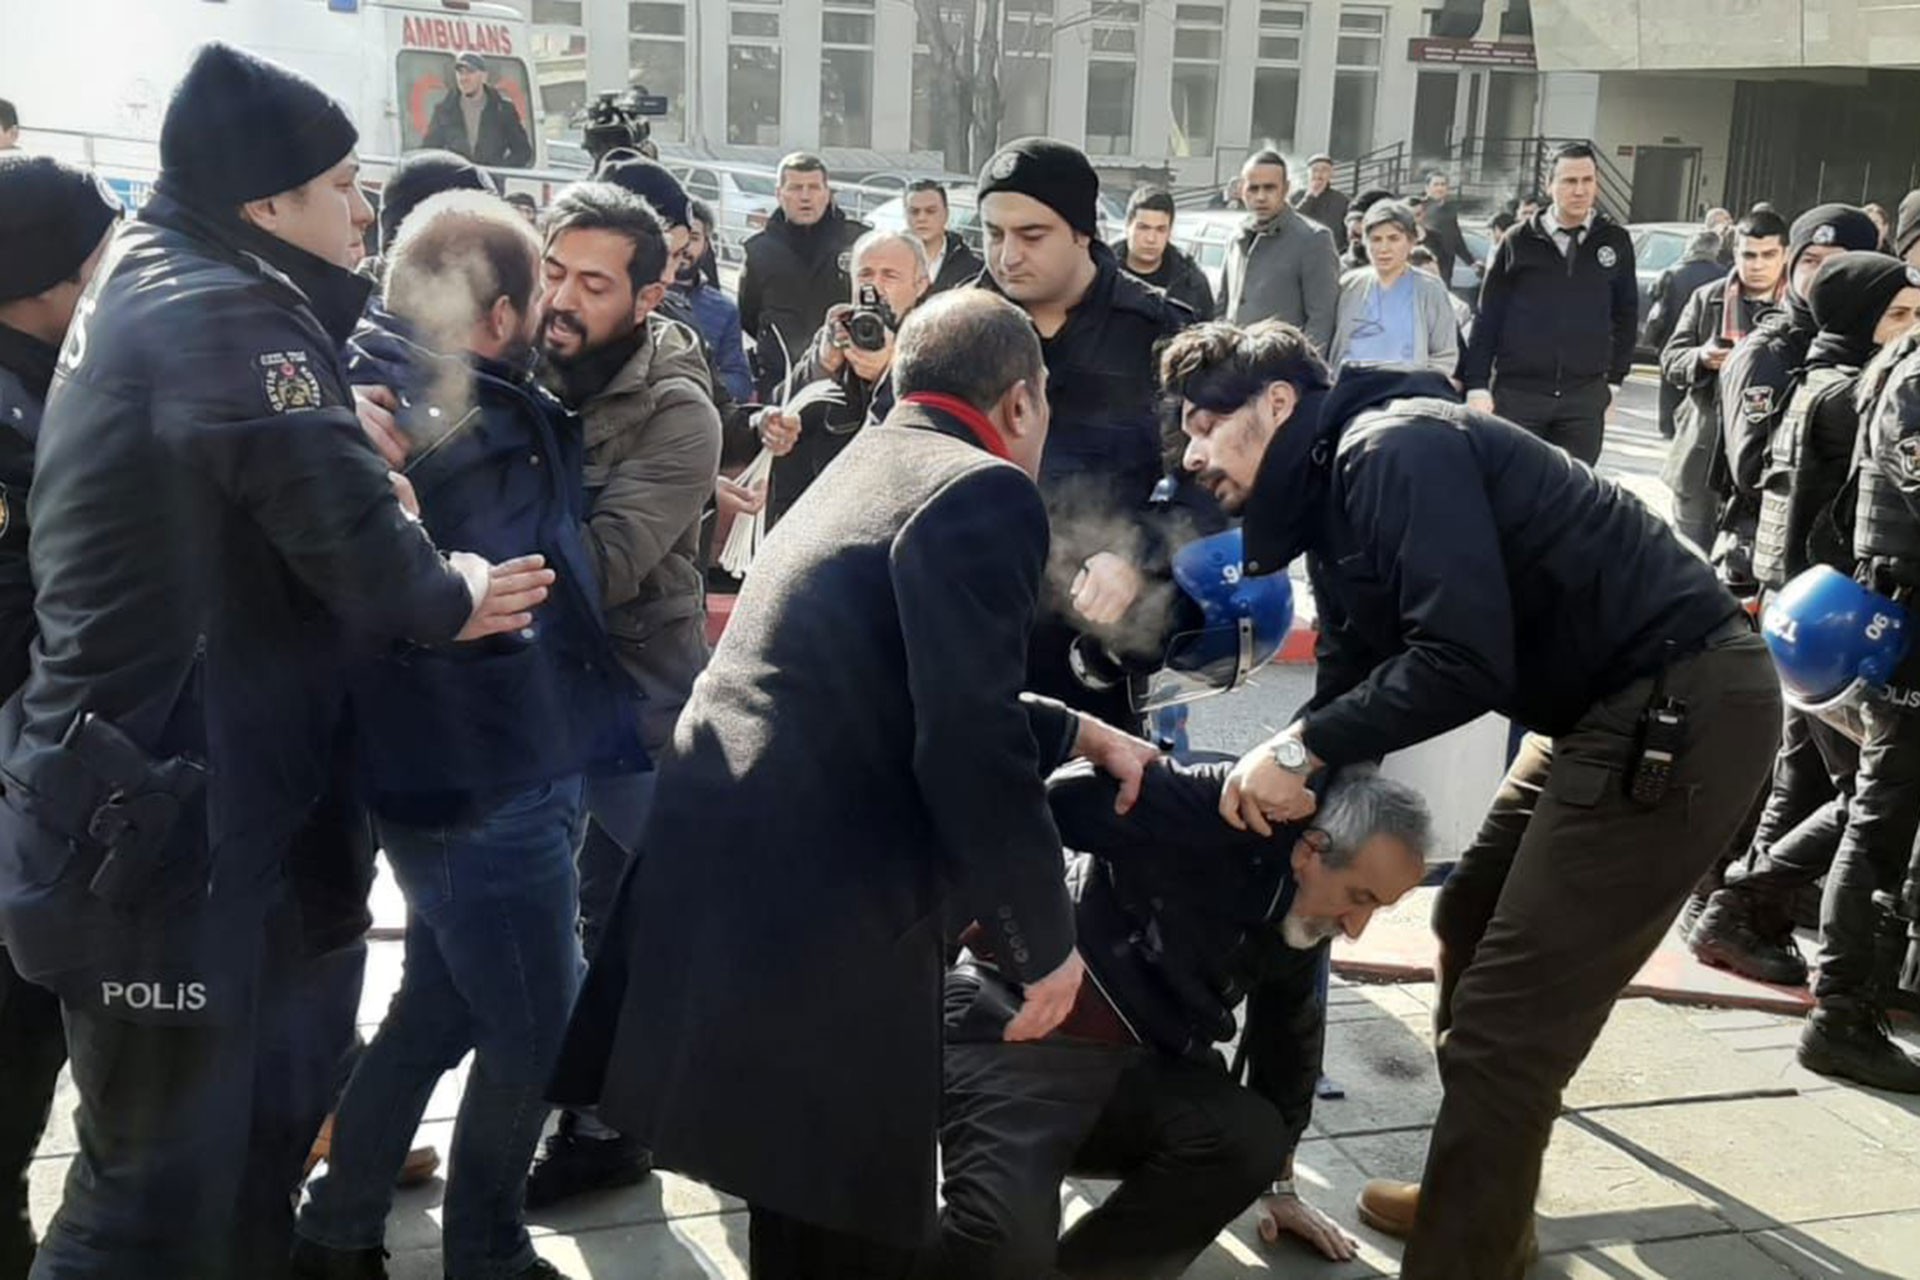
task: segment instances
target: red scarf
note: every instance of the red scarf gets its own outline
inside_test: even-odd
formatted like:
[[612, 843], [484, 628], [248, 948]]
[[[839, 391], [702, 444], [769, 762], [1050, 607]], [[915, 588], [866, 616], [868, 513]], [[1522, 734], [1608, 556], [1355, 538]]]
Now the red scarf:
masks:
[[1003, 436], [990, 420], [976, 407], [954, 396], [931, 392], [916, 392], [905, 397], [904, 403], [915, 405], [944, 412], [960, 420], [974, 435], [985, 449], [997, 458], [1012, 461]]
[[[1737, 271], [1728, 278], [1723, 297], [1723, 318], [1721, 336], [1731, 343], [1737, 343], [1745, 337], [1747, 331], [1741, 323], [1741, 303], [1744, 297], [1743, 287]], [[1785, 274], [1769, 296], [1754, 299], [1756, 303], [1778, 305], [1784, 288]]]

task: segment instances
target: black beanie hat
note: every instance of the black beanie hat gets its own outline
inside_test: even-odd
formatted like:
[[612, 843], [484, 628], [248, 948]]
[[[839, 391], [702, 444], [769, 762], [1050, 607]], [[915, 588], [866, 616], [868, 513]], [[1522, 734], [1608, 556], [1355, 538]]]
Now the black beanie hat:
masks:
[[1053, 209], [1073, 230], [1092, 237], [1098, 234], [1099, 178], [1085, 154], [1072, 145], [1048, 138], [1027, 138], [1005, 145], [989, 159], [983, 169], [976, 196], [981, 200], [998, 191], [1026, 195]]
[[473, 190], [497, 194], [497, 189], [491, 177], [471, 161], [451, 151], [429, 150], [409, 154], [395, 166], [381, 191], [381, 206], [379, 216], [379, 242], [383, 253], [390, 249], [405, 218], [424, 201], [436, 195], [455, 190]]
[[636, 157], [618, 161], [603, 168], [598, 176], [599, 180], [611, 183], [645, 200], [667, 226], [690, 226], [689, 200], [679, 180], [659, 163], [643, 157]]
[[1895, 253], [1903, 257], [1916, 243], [1920, 243], [1920, 189], [1908, 192], [1899, 204], [1893, 241]]
[[1920, 288], [1920, 269], [1909, 267], [1900, 260], [1878, 252], [1852, 251], [1834, 256], [1822, 264], [1809, 288], [1808, 303], [1822, 334], [1832, 334], [1871, 349], [1872, 334], [1892, 300], [1905, 288]]
[[359, 134], [341, 106], [312, 81], [289, 69], [218, 41], [202, 45], [172, 96], [160, 131], [161, 181], [172, 196], [186, 204], [209, 211], [222, 211], [298, 188], [335, 166], [355, 148]]
[[0, 156], [0, 302], [10, 302], [39, 295], [62, 281], [72, 279], [121, 212], [121, 205], [94, 175], [51, 158], [12, 152]]
[[1819, 205], [1804, 213], [1791, 224], [1787, 270], [1791, 274], [1803, 250], [1816, 246], [1835, 246], [1852, 251], [1868, 251], [1876, 249], [1881, 241], [1879, 229], [1861, 208], [1838, 203]]

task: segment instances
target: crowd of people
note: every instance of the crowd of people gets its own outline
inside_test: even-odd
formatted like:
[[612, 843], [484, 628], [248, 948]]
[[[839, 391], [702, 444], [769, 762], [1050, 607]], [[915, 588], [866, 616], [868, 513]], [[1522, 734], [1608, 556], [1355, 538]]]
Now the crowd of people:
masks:
[[[1675, 455], [1715, 500], [1681, 499], [1678, 532], [1592, 468], [1636, 339], [1633, 247], [1599, 205], [1593, 152], [1563, 148], [1546, 195], [1498, 240], [1475, 316], [1443, 284], [1467, 249], [1444, 177], [1413, 203], [1344, 197], [1317, 156], [1301, 193], [1277, 151], [1249, 157], [1220, 293], [1170, 240], [1178, 209], [1163, 190], [1135, 194], [1120, 242], [1099, 237], [1099, 175], [1079, 149], [1040, 137], [1003, 146], [980, 172], [981, 255], [950, 229], [945, 189], [913, 183], [899, 233], [847, 218], [818, 156], [789, 155], [732, 297], [716, 272], [714, 215], [651, 159], [616, 154], [529, 218], [474, 157], [489, 128], [484, 65], [468, 67], [442, 121], [452, 147], [407, 156], [367, 203], [348, 116], [313, 83], [219, 43], [203, 47], [167, 106], [153, 197], [130, 219], [89, 174], [44, 157], [0, 155], [0, 939], [3, 1275], [43, 1280], [380, 1280], [394, 1189], [437, 1165], [413, 1142], [436, 1083], [471, 1053], [448, 1165], [441, 1254], [449, 1280], [559, 1277], [533, 1247], [527, 1213], [671, 1169], [746, 1199], [757, 1280], [1177, 1276], [1240, 1213], [1339, 1260], [1358, 1247], [1292, 1180], [1321, 1068], [1327, 947], [1412, 891], [1441, 856], [1425, 800], [1375, 768], [1385, 755], [1496, 712], [1521, 730], [1507, 779], [1439, 896], [1438, 1064], [1446, 1090], [1421, 1183], [1369, 1185], [1362, 1218], [1406, 1238], [1410, 1280], [1517, 1280], [1536, 1253], [1532, 1207], [1560, 1093], [1691, 893], [1695, 950], [1786, 979], [1792, 894], [1825, 873], [1820, 984], [1802, 1058], [1819, 1071], [1920, 1091], [1882, 1012], [1900, 977], [1873, 896], [1897, 891], [1920, 810], [1905, 668], [1857, 683], [1859, 746], [1794, 701], [1740, 598], [1740, 564], [1788, 613], [1803, 570], [1825, 563], [1899, 609], [1920, 556], [1919, 273], [1881, 254], [1867, 213], [1839, 206], [1739, 223], [1732, 267], [1681, 301], [1662, 369], [1679, 391]], [[1142, 736], [1145, 715], [1239, 685], [1284, 639], [1303, 556], [1320, 618], [1314, 695], [1288, 726], [1236, 761], [1183, 762]], [[377, 1034], [355, 1042], [376, 849], [406, 898], [405, 971]], [[77, 1090], [78, 1150], [46, 1239], [32, 1239], [22, 1182], [65, 1064]], [[716, 541], [740, 519], [767, 523], [722, 641], [709, 647], [705, 606]], [[1062, 1234], [1059, 1184], [1080, 1171], [1119, 1187]]]

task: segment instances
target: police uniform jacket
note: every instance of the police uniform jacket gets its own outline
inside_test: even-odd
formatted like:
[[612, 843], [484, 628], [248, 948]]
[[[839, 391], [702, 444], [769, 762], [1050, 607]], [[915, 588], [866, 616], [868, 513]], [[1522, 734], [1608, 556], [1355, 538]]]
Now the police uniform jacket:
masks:
[[1732, 497], [1722, 522], [1744, 547], [1752, 544], [1759, 506], [1759, 490], [1769, 442], [1785, 410], [1795, 371], [1803, 366], [1818, 326], [1806, 301], [1788, 293], [1781, 307], [1767, 316], [1730, 352], [1719, 373], [1721, 441], [1729, 473]]
[[1479, 313], [1460, 370], [1465, 389], [1482, 390], [1494, 385], [1554, 396], [1604, 380], [1617, 387], [1631, 371], [1638, 326], [1638, 296], [1634, 252], [1628, 231], [1598, 211], [1570, 254], [1565, 254], [1547, 226], [1552, 211], [1514, 227], [1492, 254], [1481, 289]]
[[941, 1076], [941, 987], [951, 921], [978, 919], [993, 931], [1017, 980], [1039, 979], [1064, 962], [1074, 942], [1061, 851], [1041, 780], [1070, 748], [1076, 721], [1056, 704], [1022, 701], [1026, 643], [1048, 541], [1044, 506], [1027, 476], [988, 454], [957, 418], [904, 404], [879, 428], [862, 431], [764, 547], [663, 759], [643, 859], [629, 876], [579, 1002], [558, 1075], [558, 1101], [600, 1104], [603, 1119], [652, 1147], [657, 1162], [800, 1221], [912, 1248], [933, 1228]]
[[1315, 694], [1304, 719], [1304, 741], [1332, 765], [1372, 759], [1445, 732], [1492, 710], [1550, 737], [1568, 731], [1594, 702], [1657, 670], [1667, 658], [1696, 651], [1739, 607], [1704, 563], [1634, 496], [1509, 422], [1462, 407], [1439, 375], [1354, 367], [1324, 399], [1312, 392], [1263, 459], [1245, 521], [1248, 572], [1279, 572], [1305, 550], [1321, 622]]
[[1854, 532], [1854, 552], [1901, 587], [1920, 587], [1920, 346], [1912, 339], [1902, 339], [1902, 354], [1861, 424], [1859, 439], [1859, 490]]
[[[436, 643], [451, 639], [472, 611], [468, 588], [393, 497], [385, 465], [359, 428], [337, 352], [365, 307], [366, 283], [236, 220], [201, 215], [160, 194], [115, 239], [70, 329], [37, 444], [30, 551], [40, 632], [32, 674], [0, 723], [0, 763], [7, 791], [0, 832], [0, 926], [20, 971], [42, 981], [102, 974], [163, 986], [188, 975], [208, 982], [200, 1012], [218, 1015], [246, 978], [221, 959], [249, 936], [246, 920], [279, 890], [287, 841], [331, 782], [350, 632]], [[107, 851], [87, 822], [105, 788], [60, 743], [83, 712], [104, 717], [156, 763], [190, 756], [206, 766], [204, 795], [183, 808], [138, 895], [111, 903], [88, 888]]]
[[[1191, 322], [1190, 314], [1159, 291], [1127, 274], [1109, 246], [1095, 239], [1090, 248], [1096, 267], [1095, 281], [1059, 331], [1044, 340], [1051, 422], [1039, 480], [1052, 524], [1052, 551], [1041, 620], [1034, 633], [1029, 688], [1124, 726], [1133, 719], [1124, 685], [1104, 694], [1089, 691], [1072, 675], [1067, 652], [1078, 633], [1068, 591], [1081, 563], [1100, 551], [1114, 551], [1151, 570], [1164, 559], [1164, 534], [1148, 507], [1163, 470], [1156, 357], [1160, 344]], [[981, 286], [999, 290], [990, 275], [982, 277]]]

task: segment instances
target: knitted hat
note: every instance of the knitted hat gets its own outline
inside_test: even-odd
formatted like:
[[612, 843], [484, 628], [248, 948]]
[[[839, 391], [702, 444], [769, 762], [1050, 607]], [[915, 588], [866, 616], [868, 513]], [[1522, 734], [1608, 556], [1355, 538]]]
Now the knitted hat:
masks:
[[654, 161], [641, 156], [621, 160], [603, 167], [598, 175], [599, 180], [611, 183], [645, 200], [667, 226], [690, 226], [689, 200], [679, 180], [670, 171]]
[[1900, 260], [1878, 252], [1852, 251], [1834, 256], [1821, 265], [1808, 290], [1808, 303], [1821, 330], [1858, 340], [1869, 339], [1889, 305], [1904, 288], [1920, 288], [1920, 269], [1909, 267]]
[[0, 156], [0, 303], [33, 297], [74, 276], [121, 213], [121, 205], [94, 175], [48, 157], [12, 152]]
[[187, 205], [219, 212], [295, 189], [333, 168], [354, 150], [359, 134], [341, 106], [309, 79], [292, 70], [220, 42], [202, 45], [170, 100], [160, 135], [161, 179], [170, 194]]
[[1051, 208], [1074, 230], [1091, 237], [1097, 235], [1099, 179], [1085, 154], [1069, 144], [1046, 138], [1026, 138], [1004, 146], [984, 165], [977, 193], [980, 202], [998, 191], [1025, 195]]
[[426, 150], [409, 154], [395, 166], [382, 189], [379, 219], [379, 242], [383, 253], [390, 249], [406, 216], [430, 197], [452, 190], [473, 190], [494, 193], [497, 189], [491, 177], [468, 159], [450, 151]]
[[1853, 251], [1867, 251], [1877, 249], [1880, 239], [1879, 229], [1862, 209], [1844, 204], [1832, 203], [1818, 206], [1804, 213], [1791, 224], [1787, 270], [1791, 273], [1798, 259], [1807, 248], [1819, 246], [1834, 246]]

